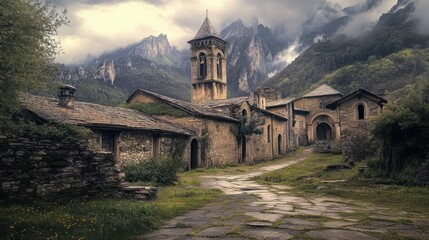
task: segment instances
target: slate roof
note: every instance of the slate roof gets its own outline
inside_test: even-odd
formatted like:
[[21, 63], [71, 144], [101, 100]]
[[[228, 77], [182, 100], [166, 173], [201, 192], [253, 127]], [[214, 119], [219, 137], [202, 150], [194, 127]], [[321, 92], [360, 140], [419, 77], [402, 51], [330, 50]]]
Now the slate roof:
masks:
[[203, 106], [180, 100], [172, 98], [156, 93], [146, 90], [142, 89], [138, 89], [128, 98], [127, 103], [132, 99], [134, 95], [140, 92], [145, 93], [158, 99], [164, 102], [180, 109], [193, 115], [201, 117], [205, 117], [223, 120], [233, 122], [238, 122], [240, 121], [227, 115], [210, 109]]
[[271, 101], [267, 101], [266, 103], [266, 107], [269, 108], [284, 106], [290, 103], [296, 99], [294, 98], [282, 98], [284, 99], [280, 99]]
[[249, 97], [236, 97], [238, 98], [234, 98], [222, 100], [217, 100], [207, 101], [200, 104], [201, 106], [206, 107], [210, 107], [214, 108], [227, 106], [234, 105], [240, 105], [244, 102], [248, 102], [249, 101]]
[[84, 102], [75, 101], [73, 109], [60, 106], [57, 99], [30, 95], [21, 96], [21, 101], [25, 107], [27, 112], [36, 117], [36, 118], [45, 122], [65, 123], [96, 128], [102, 128], [118, 130], [129, 129], [140, 130], [163, 133], [187, 135], [191, 135], [190, 132], [182, 128], [178, 127], [158, 118], [141, 113], [135, 110], [124, 108], [107, 106]]
[[207, 16], [200, 28], [196, 35], [191, 41], [195, 40], [202, 39], [210, 37], [215, 37], [222, 40], [219, 35], [218, 33], [208, 18]]
[[326, 108], [333, 110], [338, 106], [345, 102], [346, 102], [355, 97], [359, 97], [363, 95], [365, 95], [369, 98], [375, 102], [376, 102], [381, 106], [386, 103], [387, 103], [387, 100], [363, 88], [359, 88], [358, 90], [354, 91], [343, 97], [327, 105], [326, 104]]
[[322, 96], [337, 95], [341, 95], [342, 97], [342, 94], [338, 91], [326, 84], [323, 84], [315, 89], [303, 95], [302, 97], [315, 97]]

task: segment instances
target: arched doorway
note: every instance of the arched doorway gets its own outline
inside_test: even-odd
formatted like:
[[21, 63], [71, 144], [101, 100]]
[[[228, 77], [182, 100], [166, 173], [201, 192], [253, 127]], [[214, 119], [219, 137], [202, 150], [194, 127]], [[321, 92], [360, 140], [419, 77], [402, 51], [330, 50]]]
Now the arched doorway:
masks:
[[320, 123], [317, 127], [316, 132], [317, 136], [317, 140], [331, 140], [332, 138], [332, 132], [331, 128], [328, 124], [324, 123]]
[[281, 155], [282, 153], [282, 137], [280, 133], [278, 136], [278, 154]]
[[198, 167], [198, 143], [197, 139], [193, 139], [191, 142], [191, 151], [190, 158], [191, 156], [190, 163], [190, 169], [194, 169]]

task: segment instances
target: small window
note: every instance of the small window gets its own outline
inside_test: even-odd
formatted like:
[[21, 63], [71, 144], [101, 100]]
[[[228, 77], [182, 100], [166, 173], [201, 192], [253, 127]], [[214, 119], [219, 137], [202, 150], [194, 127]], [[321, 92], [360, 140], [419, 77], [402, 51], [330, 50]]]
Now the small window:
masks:
[[114, 140], [115, 140], [114, 133], [110, 131], [102, 131], [100, 135], [101, 150], [104, 152], [114, 152], [114, 145], [115, 147]]
[[217, 75], [219, 79], [222, 79], [222, 57], [220, 53], [217, 56]]
[[242, 122], [245, 123], [247, 122], [247, 111], [248, 110], [244, 109], [242, 111]]
[[365, 119], [365, 107], [361, 104], [359, 105], [358, 106], [358, 119], [361, 120]]
[[204, 53], [200, 53], [199, 56], [199, 79], [205, 79], [205, 78], [207, 74], [207, 64], [206, 55]]
[[268, 125], [267, 130], [267, 142], [270, 143], [271, 135], [271, 127], [272, 126]]
[[160, 139], [159, 135], [153, 135], [153, 157], [155, 157], [159, 155], [160, 153]]
[[299, 121], [299, 129], [303, 129], [303, 121]]

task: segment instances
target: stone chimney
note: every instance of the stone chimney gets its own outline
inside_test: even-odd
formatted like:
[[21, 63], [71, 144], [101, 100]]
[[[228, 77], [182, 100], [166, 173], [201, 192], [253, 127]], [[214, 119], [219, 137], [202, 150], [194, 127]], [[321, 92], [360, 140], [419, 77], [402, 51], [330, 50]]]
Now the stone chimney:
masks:
[[76, 88], [70, 85], [65, 85], [61, 87], [60, 86], [59, 97], [59, 105], [63, 107], [72, 108], [74, 108], [74, 104], [75, 98], [74, 94], [76, 90]]

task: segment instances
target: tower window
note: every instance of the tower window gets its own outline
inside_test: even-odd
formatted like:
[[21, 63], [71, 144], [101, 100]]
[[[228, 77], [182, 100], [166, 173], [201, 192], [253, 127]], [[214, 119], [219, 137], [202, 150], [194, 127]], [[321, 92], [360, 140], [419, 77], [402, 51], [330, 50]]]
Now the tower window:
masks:
[[206, 55], [204, 53], [200, 53], [199, 56], [199, 79], [205, 79], [205, 78], [207, 74], [207, 62]]
[[361, 104], [359, 105], [358, 106], [358, 119], [361, 120], [365, 119], [365, 107]]
[[217, 56], [217, 74], [218, 78], [222, 79], [222, 57], [220, 53]]

